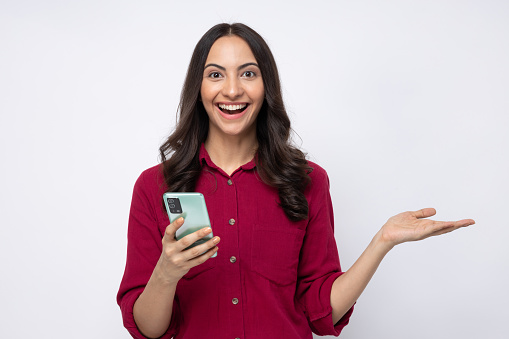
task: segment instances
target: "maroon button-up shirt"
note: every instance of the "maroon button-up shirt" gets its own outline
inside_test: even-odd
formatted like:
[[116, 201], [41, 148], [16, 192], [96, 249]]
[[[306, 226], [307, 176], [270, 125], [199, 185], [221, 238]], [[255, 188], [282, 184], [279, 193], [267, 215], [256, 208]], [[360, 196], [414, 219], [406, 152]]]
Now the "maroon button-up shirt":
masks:
[[[162, 338], [225, 339], [312, 338], [312, 332], [321, 335], [338, 335], [349, 320], [352, 309], [336, 324], [332, 323], [330, 300], [331, 287], [335, 279], [342, 274], [333, 229], [333, 213], [327, 173], [320, 167], [312, 162], [311, 183], [304, 192], [310, 207], [308, 219], [296, 222], [289, 221], [279, 203], [278, 191], [259, 180], [254, 160], [242, 166], [229, 176], [213, 163], [202, 144], [200, 155], [202, 172], [195, 189], [204, 195], [214, 235], [221, 237], [217, 256], [190, 270], [177, 284], [170, 327]], [[133, 305], [148, 281], [163, 249], [161, 241], [169, 220], [162, 206], [162, 196], [166, 188], [159, 164], [143, 172], [135, 184], [129, 220], [127, 258], [125, 271], [117, 297], [122, 313], [124, 325], [134, 338], [145, 338], [137, 329], [133, 316]]]

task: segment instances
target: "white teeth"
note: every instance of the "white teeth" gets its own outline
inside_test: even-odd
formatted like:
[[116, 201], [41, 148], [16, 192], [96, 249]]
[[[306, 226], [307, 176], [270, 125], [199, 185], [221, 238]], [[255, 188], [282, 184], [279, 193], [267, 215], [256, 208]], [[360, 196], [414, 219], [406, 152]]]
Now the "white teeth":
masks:
[[232, 105], [218, 104], [219, 108], [229, 110], [237, 110], [245, 108], [247, 105], [248, 104]]

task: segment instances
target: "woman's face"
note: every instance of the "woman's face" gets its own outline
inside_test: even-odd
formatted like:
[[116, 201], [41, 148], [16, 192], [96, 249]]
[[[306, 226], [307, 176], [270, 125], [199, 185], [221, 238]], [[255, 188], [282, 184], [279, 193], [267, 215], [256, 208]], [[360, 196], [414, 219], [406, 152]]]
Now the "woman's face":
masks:
[[251, 49], [243, 39], [237, 36], [220, 37], [212, 46], [205, 63], [201, 88], [201, 99], [209, 118], [209, 136], [235, 136], [256, 138], [256, 119], [264, 100], [264, 88], [261, 73]]

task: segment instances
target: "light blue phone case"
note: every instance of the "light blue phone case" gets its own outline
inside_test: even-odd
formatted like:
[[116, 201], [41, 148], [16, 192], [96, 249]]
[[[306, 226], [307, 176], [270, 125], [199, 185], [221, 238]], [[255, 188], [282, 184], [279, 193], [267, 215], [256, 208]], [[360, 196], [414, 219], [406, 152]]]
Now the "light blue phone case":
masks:
[[[185, 220], [183, 225], [177, 230], [176, 235], [177, 240], [178, 240], [187, 235], [206, 227], [211, 227], [211, 225], [206, 206], [204, 197], [201, 193], [193, 192], [168, 192], [163, 194], [163, 199], [171, 223], [182, 216]], [[211, 233], [192, 244], [189, 248], [199, 245], [213, 238], [213, 233]], [[212, 256], [215, 257], [217, 253]]]

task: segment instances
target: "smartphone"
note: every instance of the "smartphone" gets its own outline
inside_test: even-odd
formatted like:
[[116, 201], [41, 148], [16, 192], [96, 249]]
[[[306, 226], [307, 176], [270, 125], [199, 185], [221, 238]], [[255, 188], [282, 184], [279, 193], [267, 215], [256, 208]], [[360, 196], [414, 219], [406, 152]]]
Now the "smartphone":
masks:
[[[168, 192], [163, 194], [163, 199], [171, 223], [182, 216], [185, 220], [183, 225], [176, 231], [176, 239], [178, 240], [187, 235], [197, 231], [205, 227], [211, 227], [211, 225], [204, 197], [201, 193], [193, 192]], [[198, 240], [186, 249], [192, 248], [205, 242], [213, 238], [213, 232]], [[214, 257], [218, 254], [216, 253], [211, 257]]]

